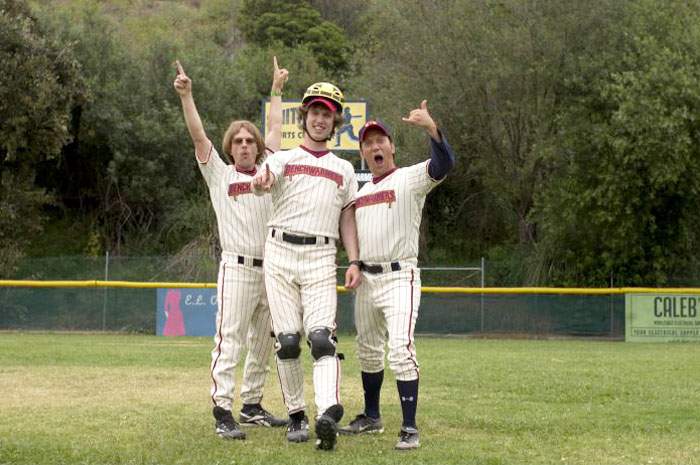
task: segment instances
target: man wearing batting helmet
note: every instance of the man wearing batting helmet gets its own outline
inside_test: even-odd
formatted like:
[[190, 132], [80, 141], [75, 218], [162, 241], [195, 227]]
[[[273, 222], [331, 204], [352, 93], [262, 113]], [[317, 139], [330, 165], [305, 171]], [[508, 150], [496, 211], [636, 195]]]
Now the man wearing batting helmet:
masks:
[[427, 194], [442, 181], [454, 165], [454, 155], [444, 136], [438, 129], [428, 110], [425, 99], [418, 109], [412, 110], [404, 122], [424, 129], [430, 136], [430, 159], [405, 168], [397, 168], [395, 161], [395, 147], [389, 129], [381, 121], [369, 120], [359, 132], [361, 154], [374, 177], [357, 193], [355, 205], [363, 280], [356, 292], [354, 313], [365, 404], [365, 410], [339, 431], [344, 434], [376, 433], [383, 432], [379, 403], [384, 371], [385, 343], [389, 346], [388, 361], [396, 379], [403, 417], [396, 449], [404, 450], [419, 448], [419, 434], [415, 420], [418, 397], [419, 373], [414, 342], [414, 333], [421, 293], [420, 271], [417, 267], [419, 229], [423, 208]]
[[309, 439], [303, 391], [303, 379], [300, 358], [302, 336], [308, 341], [313, 359], [313, 380], [317, 413], [315, 427], [317, 449], [331, 450], [335, 447], [338, 423], [344, 414], [339, 397], [340, 367], [336, 346], [336, 241], [341, 238], [351, 264], [346, 272], [345, 287], [356, 288], [361, 278], [359, 267], [354, 205], [357, 184], [353, 166], [328, 150], [327, 144], [343, 120], [343, 93], [334, 85], [323, 81], [311, 85], [305, 92], [299, 112], [304, 136], [302, 145], [294, 149], [275, 153], [266, 160], [267, 170], [261, 170], [251, 182], [252, 188], [261, 193], [271, 191], [273, 208], [265, 250], [265, 280], [277, 342], [278, 367], [284, 398], [290, 417], [286, 439], [292, 442], [303, 442]]
[[283, 426], [287, 424], [286, 420], [276, 418], [261, 406], [261, 402], [269, 357], [274, 346], [269, 309], [265, 293], [262, 264], [267, 222], [270, 216], [271, 204], [270, 199], [251, 195], [250, 181], [259, 168], [266, 150], [273, 151], [280, 149], [282, 115], [281, 92], [288, 75], [287, 69], [279, 69], [275, 56], [272, 89], [269, 131], [264, 142], [258, 130], [251, 122], [240, 120], [231, 123], [223, 138], [223, 151], [230, 159], [231, 165], [225, 164], [206, 135], [192, 96], [192, 82], [178, 61], [174, 86], [181, 99], [186, 124], [195, 147], [195, 154], [199, 168], [207, 184], [217, 220], [222, 252], [217, 285], [218, 301], [216, 324], [215, 346], [212, 351], [211, 374], [212, 383], [211, 394], [216, 434], [225, 439], [245, 439], [246, 435], [239, 427], [231, 412], [235, 387], [234, 373], [243, 349], [248, 348], [240, 392], [243, 404], [240, 414], [241, 423], [246, 425]]

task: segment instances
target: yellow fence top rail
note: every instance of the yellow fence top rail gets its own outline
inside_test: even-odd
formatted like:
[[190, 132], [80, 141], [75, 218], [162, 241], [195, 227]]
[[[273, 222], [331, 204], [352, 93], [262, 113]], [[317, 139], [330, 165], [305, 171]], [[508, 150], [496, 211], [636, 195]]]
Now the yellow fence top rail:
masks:
[[422, 291], [428, 293], [472, 294], [557, 294], [602, 295], [622, 295], [632, 293], [649, 293], [654, 294], [658, 293], [673, 294], [700, 294], [700, 288], [661, 288], [639, 287], [599, 288], [568, 288], [546, 287], [491, 287], [487, 288], [469, 287], [422, 287]]
[[179, 282], [146, 282], [124, 281], [100, 281], [96, 280], [76, 281], [40, 281], [18, 280], [0, 280], [0, 287], [26, 287], [43, 288], [47, 287], [60, 288], [216, 288], [216, 283], [201, 283]]
[[[641, 287], [595, 288], [567, 288], [545, 287], [489, 287], [485, 288], [475, 287], [422, 287], [422, 291], [426, 293], [461, 294], [566, 294], [593, 295], [620, 295], [633, 293], [674, 294], [700, 294], [700, 288], [663, 288]], [[92, 280], [76, 281], [0, 280], [0, 287], [61, 288], [216, 288], [216, 283], [170, 282], [104, 281]], [[337, 287], [339, 292], [348, 292], [342, 285]]]

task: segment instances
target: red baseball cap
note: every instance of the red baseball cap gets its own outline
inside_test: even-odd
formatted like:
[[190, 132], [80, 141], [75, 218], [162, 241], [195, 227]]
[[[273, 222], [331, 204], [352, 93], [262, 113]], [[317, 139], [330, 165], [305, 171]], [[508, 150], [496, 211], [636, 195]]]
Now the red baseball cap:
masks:
[[366, 131], [370, 129], [378, 129], [391, 140], [392, 139], [391, 134], [389, 130], [385, 124], [378, 120], [368, 120], [360, 130], [359, 135], [359, 140], [360, 144], [363, 142]]
[[322, 97], [316, 97], [316, 98], [309, 100], [305, 105], [306, 109], [315, 103], [320, 103], [324, 105], [330, 110], [334, 112], [338, 111], [337, 110], [337, 107], [335, 103], [329, 100]]

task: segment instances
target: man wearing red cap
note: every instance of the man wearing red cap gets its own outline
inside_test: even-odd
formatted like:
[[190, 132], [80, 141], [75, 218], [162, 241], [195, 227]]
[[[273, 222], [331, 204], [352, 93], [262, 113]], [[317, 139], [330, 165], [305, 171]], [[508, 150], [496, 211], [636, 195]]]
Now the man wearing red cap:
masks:
[[374, 180], [365, 184], [356, 196], [355, 206], [363, 281], [356, 293], [354, 314], [366, 409], [339, 432], [346, 434], [375, 433], [383, 432], [379, 406], [380, 392], [383, 381], [385, 345], [388, 341], [388, 361], [396, 379], [403, 417], [396, 449], [405, 450], [418, 448], [420, 444], [415, 418], [417, 405], [419, 372], [414, 342], [414, 333], [421, 293], [420, 271], [417, 267], [419, 230], [423, 208], [427, 194], [442, 181], [454, 165], [454, 155], [444, 136], [438, 129], [427, 108], [425, 99], [418, 109], [412, 110], [404, 122], [425, 129], [430, 137], [430, 159], [405, 168], [397, 168], [395, 161], [395, 147], [389, 130], [381, 121], [371, 120], [365, 124], [359, 134], [361, 156], [366, 161]]
[[251, 182], [251, 188], [257, 193], [271, 192], [273, 210], [268, 226], [264, 266], [266, 287], [277, 344], [278, 369], [284, 398], [290, 417], [286, 438], [292, 442], [308, 441], [308, 420], [305, 414], [302, 367], [299, 359], [302, 335], [308, 341], [313, 359], [313, 379], [317, 412], [315, 428], [317, 449], [332, 450], [335, 446], [338, 427], [343, 411], [339, 397], [340, 366], [336, 348], [336, 241], [341, 238], [351, 264], [345, 276], [345, 287], [356, 288], [361, 278], [354, 204], [357, 185], [353, 165], [328, 151], [327, 144], [342, 121], [343, 95], [337, 87], [329, 83], [322, 82], [311, 85], [306, 91], [299, 111], [304, 137], [301, 147], [275, 153], [266, 160], [267, 169], [260, 171]]

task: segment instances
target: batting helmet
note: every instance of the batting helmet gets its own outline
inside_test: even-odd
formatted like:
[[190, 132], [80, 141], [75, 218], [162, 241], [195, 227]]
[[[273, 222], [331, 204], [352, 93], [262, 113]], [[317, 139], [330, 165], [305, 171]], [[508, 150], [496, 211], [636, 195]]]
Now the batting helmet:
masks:
[[343, 93], [333, 84], [326, 82], [318, 82], [309, 86], [304, 94], [302, 101], [302, 106], [305, 106], [317, 98], [321, 98], [330, 101], [335, 106], [336, 112], [341, 113], [343, 109], [344, 101]]

